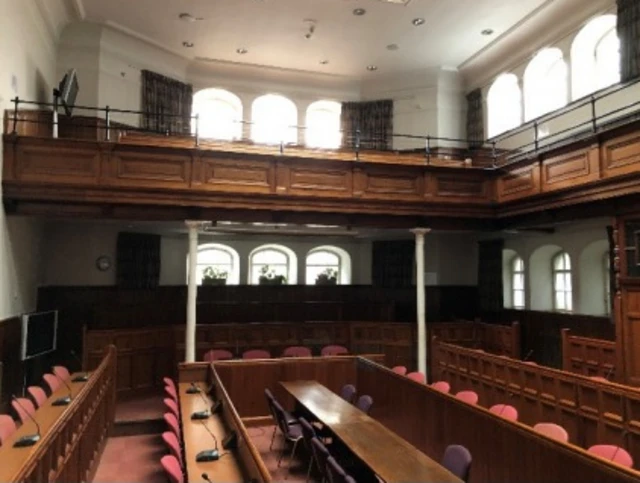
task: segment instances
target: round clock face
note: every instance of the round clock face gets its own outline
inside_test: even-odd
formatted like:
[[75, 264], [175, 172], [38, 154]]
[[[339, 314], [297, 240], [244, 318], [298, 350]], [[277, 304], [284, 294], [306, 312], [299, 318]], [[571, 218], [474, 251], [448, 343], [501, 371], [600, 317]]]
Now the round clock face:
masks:
[[99, 270], [104, 271], [108, 270], [109, 269], [111, 265], [111, 261], [109, 257], [107, 256], [100, 256], [96, 261], [96, 265]]

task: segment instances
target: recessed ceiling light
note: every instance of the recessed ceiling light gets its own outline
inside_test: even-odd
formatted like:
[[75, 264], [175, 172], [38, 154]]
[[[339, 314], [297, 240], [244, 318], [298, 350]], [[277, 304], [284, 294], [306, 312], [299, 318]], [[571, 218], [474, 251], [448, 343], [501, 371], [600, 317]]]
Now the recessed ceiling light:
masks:
[[415, 18], [412, 20], [412, 24], [415, 26], [420, 26], [424, 24], [425, 23], [425, 19], [423, 18]]
[[329, 60], [323, 59], [325, 60], [321, 60], [319, 63], [322, 65], [326, 65], [329, 64]]
[[353, 15], [360, 16], [364, 15], [366, 12], [367, 11], [363, 8], [357, 8], [353, 10]]
[[482, 35], [487, 36], [491, 35], [495, 32], [494, 31], [493, 29], [485, 29], [481, 31], [481, 33]]
[[236, 49], [236, 51], [237, 53], [242, 55], [248, 53], [248, 50], [245, 48], [240, 48]]
[[181, 44], [186, 48], [190, 48], [194, 47], [194, 43], [186, 41], [185, 41]]
[[375, 65], [369, 65], [365, 68], [369, 71], [375, 71], [379, 68]]
[[386, 46], [386, 49], [391, 51], [395, 51], [399, 49], [399, 46], [396, 44], [390, 44]]

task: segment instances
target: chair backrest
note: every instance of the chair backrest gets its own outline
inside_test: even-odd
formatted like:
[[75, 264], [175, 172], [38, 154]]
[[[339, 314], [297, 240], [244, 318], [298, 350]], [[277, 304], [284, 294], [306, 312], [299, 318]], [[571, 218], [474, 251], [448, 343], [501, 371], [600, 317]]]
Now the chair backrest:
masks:
[[434, 389], [444, 393], [449, 393], [450, 391], [450, 385], [448, 382], [444, 381], [439, 381], [432, 383], [430, 386]]
[[347, 401], [347, 402], [352, 403], [354, 400], [357, 391], [355, 386], [351, 384], [345, 384], [341, 389], [340, 393], [340, 397]]
[[221, 360], [229, 360], [234, 358], [233, 353], [227, 350], [221, 349], [212, 349], [205, 353], [204, 357], [204, 361], [209, 362]]
[[37, 386], [31, 386], [27, 388], [27, 391], [32, 398], [36, 406], [39, 408], [46, 402], [47, 398], [45, 391], [41, 387]]
[[497, 404], [492, 406], [489, 410], [491, 412], [506, 419], [513, 421], [517, 421], [519, 416], [516, 408], [510, 405], [502, 404]]
[[181, 466], [179, 460], [175, 456], [171, 455], [166, 455], [161, 458], [161, 463], [171, 483], [184, 483], [184, 478]]
[[321, 352], [321, 356], [330, 356], [347, 355], [350, 353], [346, 347], [337, 345], [329, 345], [322, 348]]
[[408, 371], [406, 367], [404, 366], [396, 366], [392, 368], [392, 371], [400, 375], [406, 375]]
[[4, 442], [5, 440], [13, 434], [17, 430], [16, 425], [14, 420], [11, 416], [4, 414], [0, 414], [0, 447]]
[[285, 437], [286, 438], [290, 436], [290, 431], [285, 412], [281, 405], [274, 399], [273, 402], [273, 407], [276, 419], [278, 426]]
[[45, 383], [49, 389], [50, 393], [53, 393], [59, 389], [62, 383], [61, 382], [56, 376], [52, 374], [47, 373], [43, 375], [43, 379]]
[[242, 354], [242, 358], [245, 359], [267, 359], [271, 358], [271, 354], [268, 351], [260, 349], [253, 349], [255, 350], [250, 350], [246, 351]]
[[17, 400], [12, 401], [12, 406], [14, 410], [23, 424], [29, 421], [30, 419], [27, 414], [34, 415], [36, 411], [36, 409], [33, 403], [30, 399], [24, 398], [17, 398]]
[[282, 357], [312, 357], [312, 351], [308, 347], [298, 346], [291, 346], [286, 348], [285, 348], [282, 354]]
[[346, 481], [347, 473], [342, 467], [335, 459], [333, 456], [329, 456], [326, 463], [327, 478], [330, 483], [343, 483]]
[[370, 411], [373, 404], [373, 400], [371, 396], [367, 395], [363, 395], [358, 398], [356, 405], [358, 408], [367, 414], [369, 414]]
[[165, 413], [163, 417], [169, 428], [177, 437], [180, 441], [181, 435], [181, 431], [180, 426], [178, 420], [174, 414], [169, 412]]
[[311, 441], [316, 435], [314, 427], [303, 417], [300, 417], [299, 420], [302, 432], [303, 438], [303, 442], [308, 451], [313, 454], [313, 450]]
[[164, 398], [164, 404], [167, 409], [177, 417], [175, 418], [179, 418], [180, 416], [178, 405], [176, 401], [170, 398]]
[[615, 445], [595, 445], [588, 448], [588, 452], [615, 463], [629, 468], [633, 468], [633, 459], [629, 453], [624, 449]]
[[545, 435], [550, 438], [558, 440], [564, 442], [569, 442], [569, 437], [567, 431], [562, 427], [554, 423], [538, 423], [533, 426], [533, 430]]
[[71, 375], [67, 368], [65, 366], [57, 365], [58, 366], [53, 366], [52, 370], [54, 374], [66, 381], [71, 379]]
[[264, 392], [270, 412], [274, 420], [275, 424], [279, 426], [278, 418], [274, 407], [275, 398], [272, 393], [268, 388], [265, 388]]
[[426, 383], [426, 378], [424, 374], [418, 371], [415, 372], [407, 373], [407, 377], [412, 380], [421, 383]]
[[468, 449], [460, 445], [449, 445], [445, 450], [441, 464], [443, 466], [456, 476], [465, 482], [468, 481], [470, 469], [472, 461], [472, 457]]
[[175, 383], [172, 379], [168, 377], [164, 377], [163, 380], [165, 386], [169, 386], [173, 388], [177, 393], [177, 388]]
[[164, 387], [165, 394], [171, 399], [172, 399], [177, 402], [178, 401], [178, 397], [177, 393], [176, 388], [169, 385]]
[[181, 468], [185, 467], [184, 466], [182, 457], [182, 453], [181, 449], [180, 444], [176, 435], [173, 431], [165, 431], [162, 435], [163, 440], [171, 454], [173, 454], [179, 462]]
[[328, 450], [324, 444], [316, 437], [314, 437], [311, 442], [313, 456], [316, 462], [318, 468], [324, 480], [328, 479], [327, 464], [327, 459], [331, 456]]
[[474, 391], [464, 390], [466, 391], [461, 391], [456, 394], [455, 397], [469, 404], [477, 404], [478, 400], [478, 395]]

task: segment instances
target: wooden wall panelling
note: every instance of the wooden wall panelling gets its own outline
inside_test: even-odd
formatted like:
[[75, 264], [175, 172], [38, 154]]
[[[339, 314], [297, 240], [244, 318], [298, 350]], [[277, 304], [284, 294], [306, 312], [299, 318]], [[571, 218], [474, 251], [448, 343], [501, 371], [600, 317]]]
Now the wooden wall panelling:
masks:
[[8, 109], [4, 111], [4, 134], [13, 134], [14, 116], [17, 120], [16, 127], [16, 133], [18, 136], [33, 137], [52, 137], [52, 124], [53, 114], [51, 110], [23, 109], [19, 109], [16, 117], [14, 109]]
[[360, 195], [363, 199], [374, 199], [400, 201], [421, 201], [424, 197], [425, 189], [424, 168], [420, 167], [411, 167], [407, 166], [400, 171], [395, 166], [389, 167], [383, 167], [368, 165], [364, 165], [361, 170], [354, 171], [354, 176], [360, 179], [354, 179], [354, 184], [361, 188], [361, 192], [358, 191], [354, 192], [355, 197]]
[[20, 351], [22, 327], [20, 317], [14, 317], [0, 320], [0, 413], [5, 413], [9, 411], [12, 394], [21, 395], [24, 382], [24, 365], [21, 360]]
[[445, 201], [456, 201], [462, 203], [485, 203], [491, 200], [492, 192], [491, 187], [492, 183], [486, 173], [477, 171], [462, 171], [458, 169], [445, 172], [437, 172], [433, 173], [433, 193], [434, 199]]
[[316, 160], [312, 163], [308, 162], [302, 163], [286, 159], [282, 159], [277, 161], [278, 178], [277, 189], [278, 193], [300, 196], [331, 197], [345, 198], [353, 196], [353, 172], [351, 163], [339, 163]]
[[266, 158], [244, 159], [237, 155], [227, 154], [200, 153], [199, 159], [200, 171], [197, 181], [199, 190], [240, 193], [261, 193], [266, 194], [275, 192], [276, 184], [276, 164], [274, 158]]
[[582, 149], [554, 156], [547, 158], [542, 161], [541, 171], [542, 191], [546, 192], [573, 187], [595, 181], [600, 178], [599, 151], [598, 146], [589, 146]]
[[615, 368], [616, 362], [616, 343], [612, 341], [600, 339], [582, 337], [570, 335], [570, 329], [561, 329], [562, 342], [563, 362], [562, 368], [564, 371], [573, 372], [587, 376], [596, 376], [603, 377], [611, 381], [617, 380], [617, 376]]
[[516, 200], [533, 196], [541, 192], [541, 175], [540, 164], [534, 163], [525, 166], [513, 168], [506, 168], [504, 174], [496, 179], [496, 194], [499, 202], [504, 202]]
[[364, 322], [349, 324], [350, 336], [350, 351], [355, 354], [366, 354], [371, 353], [384, 354], [386, 363], [391, 367], [398, 365], [406, 366], [410, 372], [416, 369], [416, 329], [414, 324], [394, 323], [387, 323], [373, 324]]
[[624, 327], [624, 332], [618, 334], [618, 337], [623, 337], [623, 350], [624, 364], [626, 376], [626, 383], [631, 385], [640, 386], [640, 353], [637, 349], [640, 345], [640, 287], [637, 283], [629, 281], [621, 281], [622, 293], [622, 318], [621, 323]]
[[600, 150], [602, 177], [609, 177], [629, 174], [637, 171], [640, 160], [640, 132], [633, 132], [633, 133], [607, 140], [602, 144]]

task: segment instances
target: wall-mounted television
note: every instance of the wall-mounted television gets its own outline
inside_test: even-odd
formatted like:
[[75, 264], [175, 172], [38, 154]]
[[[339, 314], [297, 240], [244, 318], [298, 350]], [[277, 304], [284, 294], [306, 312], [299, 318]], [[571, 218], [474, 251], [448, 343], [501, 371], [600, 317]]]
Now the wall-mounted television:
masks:
[[79, 89], [79, 86], [77, 77], [77, 73], [75, 69], [69, 69], [60, 83], [56, 93], [55, 93], [59, 98], [65, 110], [66, 116], [71, 116], [73, 108], [75, 104]]
[[58, 311], [47, 311], [22, 315], [22, 332], [21, 355], [22, 360], [34, 358], [56, 350], [57, 340]]

